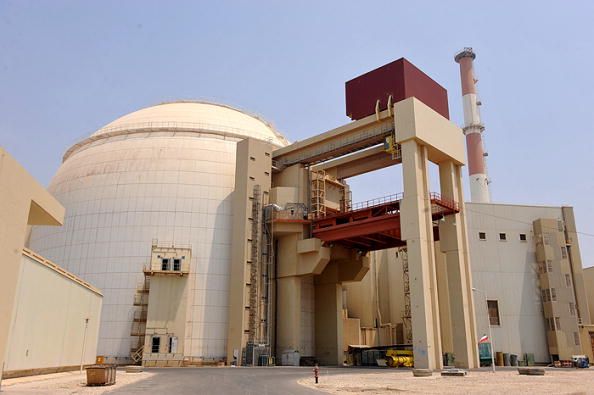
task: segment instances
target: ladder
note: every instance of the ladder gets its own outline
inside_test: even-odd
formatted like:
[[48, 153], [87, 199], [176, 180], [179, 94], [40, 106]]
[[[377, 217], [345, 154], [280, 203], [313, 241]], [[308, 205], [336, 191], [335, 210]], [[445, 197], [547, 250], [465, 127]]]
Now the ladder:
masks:
[[315, 218], [325, 217], [326, 213], [325, 199], [326, 185], [326, 174], [324, 170], [319, 170], [315, 171], [312, 171], [312, 185], [311, 208], [312, 212]]
[[261, 212], [260, 189], [260, 185], [255, 185], [253, 190], [252, 211], [251, 247], [249, 294], [249, 309], [248, 332], [248, 341], [253, 343], [256, 339], [257, 331], [259, 324], [257, 315], [259, 304], [258, 292], [259, 276], [259, 266], [260, 258], [259, 254], [260, 236], [260, 222]]
[[402, 261], [404, 297], [404, 311], [402, 316], [403, 324], [403, 338], [405, 344], [412, 344], [412, 318], [411, 305], [410, 290], [409, 271], [409, 267], [408, 256], [406, 247], [399, 248], [397, 251]]

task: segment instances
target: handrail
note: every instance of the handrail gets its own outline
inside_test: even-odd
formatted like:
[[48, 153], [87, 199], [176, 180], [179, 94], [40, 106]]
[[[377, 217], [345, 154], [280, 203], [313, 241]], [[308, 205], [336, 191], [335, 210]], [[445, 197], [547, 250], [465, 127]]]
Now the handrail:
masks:
[[403, 193], [394, 194], [372, 199], [365, 201], [351, 204], [351, 208], [347, 211], [355, 211], [367, 208], [370, 208], [382, 205], [388, 203], [397, 202], [403, 199]]
[[[350, 209], [340, 212], [339, 214], [372, 208], [377, 207], [391, 203], [395, 203], [399, 202], [403, 199], [404, 195], [403, 193], [398, 193], [385, 196], [351, 204]], [[428, 195], [428, 199], [432, 202], [437, 202], [441, 206], [457, 211], [459, 211], [459, 206], [457, 202], [451, 199], [443, 198], [440, 193], [434, 192], [430, 192]], [[335, 213], [330, 215], [336, 215]]]

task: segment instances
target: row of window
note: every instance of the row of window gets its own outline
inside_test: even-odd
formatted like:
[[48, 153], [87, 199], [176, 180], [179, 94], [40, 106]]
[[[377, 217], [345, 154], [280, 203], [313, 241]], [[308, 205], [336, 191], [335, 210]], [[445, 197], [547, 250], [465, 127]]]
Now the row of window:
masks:
[[[479, 236], [479, 240], [487, 240], [487, 236], [486, 232], [479, 232], [478, 235]], [[523, 242], [527, 242], [527, 235], [523, 233], [519, 233], [519, 240]], [[499, 233], [499, 240], [502, 241], [507, 241], [507, 234], [505, 233]]]
[[181, 259], [179, 258], [162, 258], [161, 261], [161, 270], [164, 271], [181, 271]]
[[[151, 352], [154, 353], [160, 353], [161, 351], [161, 336], [156, 335], [151, 337]], [[168, 336], [168, 342], [167, 353], [176, 353], [177, 351], [177, 337], [173, 336]]]

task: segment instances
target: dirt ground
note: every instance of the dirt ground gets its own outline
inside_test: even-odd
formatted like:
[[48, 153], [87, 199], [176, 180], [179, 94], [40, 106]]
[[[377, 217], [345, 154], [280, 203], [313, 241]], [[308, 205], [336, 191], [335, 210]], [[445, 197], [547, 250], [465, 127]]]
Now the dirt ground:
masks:
[[80, 373], [78, 371], [8, 379], [2, 380], [2, 394], [55, 394], [59, 395], [74, 394], [91, 395], [104, 394], [127, 385], [149, 377], [154, 373], [143, 372], [139, 373], [127, 373], [122, 370], [118, 370], [116, 374], [116, 383], [110, 386], [96, 387], [86, 387], [86, 372]]
[[329, 375], [324, 377], [323, 372], [320, 376], [320, 383], [316, 386], [311, 378], [299, 380], [300, 384], [332, 394], [362, 394], [369, 395], [392, 394], [399, 392], [405, 392], [429, 394], [555, 394], [594, 394], [594, 368], [588, 369], [572, 369], [564, 370], [547, 369], [544, 376], [520, 376], [516, 370], [506, 370], [493, 373], [489, 371], [470, 371], [466, 377], [442, 377], [439, 372], [434, 372], [432, 377], [413, 377], [412, 371], [389, 371], [383, 370], [377, 373]]

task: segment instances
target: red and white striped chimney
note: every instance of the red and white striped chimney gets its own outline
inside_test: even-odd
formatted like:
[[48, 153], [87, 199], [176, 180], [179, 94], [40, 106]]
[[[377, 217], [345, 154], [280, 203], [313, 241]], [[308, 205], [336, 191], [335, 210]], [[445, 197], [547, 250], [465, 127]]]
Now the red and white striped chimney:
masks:
[[471, 48], [465, 48], [455, 56], [455, 60], [460, 66], [460, 70], [463, 100], [464, 125], [463, 130], [466, 137], [468, 164], [470, 179], [471, 202], [486, 203], [490, 202], [489, 181], [487, 174], [485, 159], [485, 154], [482, 139], [482, 133], [485, 129], [480, 119], [479, 105], [476, 92], [476, 81], [473, 70], [473, 61], [476, 56]]

